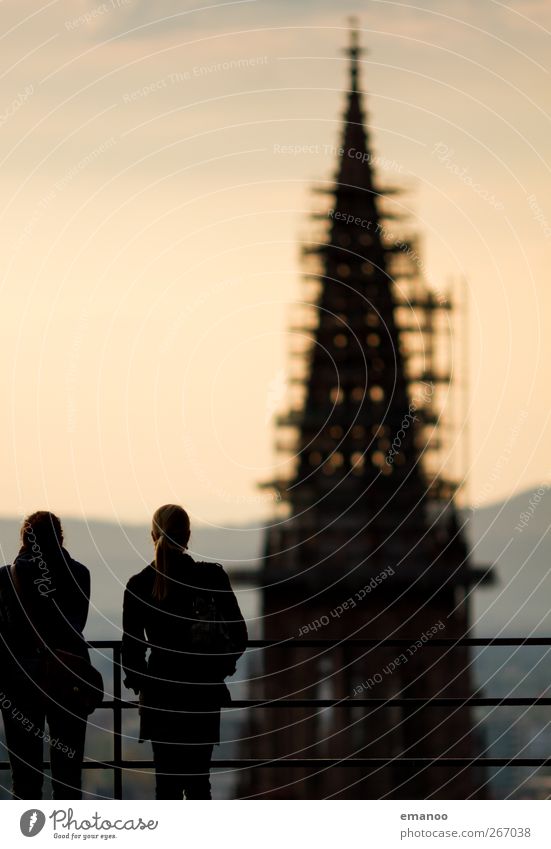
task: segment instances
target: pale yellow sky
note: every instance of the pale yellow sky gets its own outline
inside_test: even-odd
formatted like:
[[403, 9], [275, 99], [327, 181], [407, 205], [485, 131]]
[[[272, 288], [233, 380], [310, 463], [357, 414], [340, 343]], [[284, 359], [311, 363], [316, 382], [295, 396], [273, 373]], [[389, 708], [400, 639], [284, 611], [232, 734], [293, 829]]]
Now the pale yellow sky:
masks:
[[[274, 461], [272, 416], [282, 399], [289, 341], [290, 304], [301, 295], [298, 237], [309, 230], [307, 215], [315, 206], [309, 187], [333, 175], [346, 82], [346, 9], [336, 2], [254, 2], [221, 4], [120, 1], [97, 2], [5, 0], [0, 7], [0, 166], [3, 190], [0, 203], [2, 330], [0, 453], [3, 475], [0, 514], [11, 515], [46, 506], [64, 514], [143, 520], [163, 501], [186, 503], [197, 522], [244, 522], [270, 515], [271, 501], [254, 484], [270, 476]], [[443, 1], [416, 7], [394, 2], [349, 3], [350, 13], [360, 9], [361, 40], [369, 49], [363, 70], [374, 152], [388, 161], [379, 170], [381, 182], [399, 183], [410, 190], [402, 199], [421, 238], [428, 281], [441, 290], [453, 279], [468, 280], [470, 311], [470, 499], [489, 502], [551, 477], [549, 297], [548, 273], [551, 239], [550, 100], [551, 10], [546, 2], [488, 3]], [[279, 145], [318, 146], [295, 155], [279, 152]]]

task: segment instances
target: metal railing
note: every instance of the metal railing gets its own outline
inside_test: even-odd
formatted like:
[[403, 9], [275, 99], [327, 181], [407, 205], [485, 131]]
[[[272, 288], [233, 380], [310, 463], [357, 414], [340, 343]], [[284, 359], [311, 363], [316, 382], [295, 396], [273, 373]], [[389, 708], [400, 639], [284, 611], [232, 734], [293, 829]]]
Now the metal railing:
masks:
[[[341, 759], [319, 758], [239, 759], [217, 759], [212, 762], [212, 768], [307, 768], [356, 767], [370, 769], [399, 764], [414, 768], [437, 767], [551, 767], [551, 757], [535, 758], [518, 757], [504, 758], [489, 757], [457, 758], [450, 757], [427, 758], [398, 756], [386, 758], [345, 757]], [[411, 708], [432, 707], [459, 708], [464, 707], [551, 706], [551, 697], [488, 697], [468, 696], [464, 698], [437, 697], [421, 698], [398, 697], [387, 699], [376, 698], [306, 699], [279, 699], [268, 701], [261, 699], [233, 699], [230, 708], [321, 708], [332, 707]], [[104, 761], [85, 759], [82, 767], [86, 770], [113, 770], [113, 798], [123, 799], [123, 770], [153, 769], [153, 760], [124, 759], [122, 749], [122, 710], [138, 709], [138, 701], [122, 699], [121, 641], [101, 640], [89, 642], [90, 648], [112, 650], [113, 698], [102, 701], [100, 708], [113, 710], [113, 759]], [[281, 640], [250, 640], [247, 648], [326, 648], [347, 647], [362, 648], [409, 647], [412, 639], [369, 640], [365, 639], [344, 640], [300, 639]], [[424, 646], [438, 648], [506, 646], [551, 646], [551, 638], [434, 638]], [[9, 769], [9, 761], [0, 761], [0, 770]], [[44, 761], [44, 768], [49, 768], [49, 763]]]

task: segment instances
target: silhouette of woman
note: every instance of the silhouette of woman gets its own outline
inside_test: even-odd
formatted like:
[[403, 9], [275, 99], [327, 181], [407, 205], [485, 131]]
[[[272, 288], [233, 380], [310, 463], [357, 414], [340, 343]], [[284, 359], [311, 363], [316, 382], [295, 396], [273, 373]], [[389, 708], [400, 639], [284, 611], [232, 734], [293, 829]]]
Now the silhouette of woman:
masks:
[[[2, 711], [12, 774], [12, 796], [17, 799], [41, 799], [43, 780], [43, 741], [49, 741], [53, 799], [81, 799], [81, 771], [85, 739], [87, 711], [83, 709], [78, 699], [70, 697], [79, 681], [69, 677], [68, 669], [72, 659], [89, 665], [88, 649], [82, 633], [89, 613], [90, 575], [86, 567], [72, 559], [63, 546], [63, 532], [59, 518], [52, 513], [41, 511], [28, 516], [21, 527], [21, 548], [12, 566], [0, 568], [0, 628]], [[45, 735], [45, 720], [50, 732]]]
[[185, 791], [186, 799], [211, 799], [210, 766], [213, 748], [220, 741], [220, 708], [231, 701], [224, 679], [235, 672], [236, 663], [247, 645], [247, 630], [227, 574], [219, 564], [194, 561], [186, 551], [190, 536], [190, 521], [185, 509], [176, 505], [165, 505], [155, 512], [151, 531], [155, 549], [155, 561], [129, 580], [124, 596], [122, 657], [126, 686], [140, 694], [140, 741], [151, 738], [156, 774], [156, 799], [182, 799]]

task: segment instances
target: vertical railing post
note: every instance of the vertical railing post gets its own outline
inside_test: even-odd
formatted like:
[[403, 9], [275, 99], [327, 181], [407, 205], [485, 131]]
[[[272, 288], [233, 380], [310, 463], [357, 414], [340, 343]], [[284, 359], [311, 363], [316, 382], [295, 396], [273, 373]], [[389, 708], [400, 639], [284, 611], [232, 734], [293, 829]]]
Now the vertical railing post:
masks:
[[114, 704], [113, 708], [114, 760], [114, 778], [113, 794], [115, 799], [122, 799], [122, 708], [121, 703], [122, 699], [121, 678], [121, 651], [120, 644], [113, 645], [113, 694]]

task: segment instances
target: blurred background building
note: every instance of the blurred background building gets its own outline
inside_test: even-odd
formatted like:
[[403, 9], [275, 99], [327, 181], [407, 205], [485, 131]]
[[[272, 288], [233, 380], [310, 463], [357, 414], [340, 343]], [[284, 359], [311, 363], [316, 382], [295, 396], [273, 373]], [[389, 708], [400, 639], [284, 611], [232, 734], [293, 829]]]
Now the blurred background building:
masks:
[[[360, 84], [360, 48], [355, 30], [349, 47], [350, 77], [340, 147], [335, 150], [337, 173], [334, 182], [315, 191], [330, 204], [314, 213], [317, 231], [304, 247], [306, 292], [291, 336], [301, 345], [292, 355], [289, 410], [278, 419], [278, 444], [286, 474], [270, 483], [280, 495], [279, 513], [266, 535], [262, 574], [263, 637], [274, 641], [291, 637], [331, 639], [408, 639], [411, 647], [363, 649], [346, 644], [336, 648], [280, 647], [267, 649], [255, 673], [255, 698], [317, 698], [468, 697], [473, 691], [469, 650], [430, 647], [431, 638], [469, 636], [470, 622], [468, 590], [481, 576], [473, 570], [454, 501], [456, 485], [444, 472], [445, 410], [450, 405], [444, 334], [450, 331], [451, 300], [425, 285], [416, 239], [407, 232], [396, 190], [377, 182]], [[243, 754], [268, 759], [291, 757], [329, 758], [472, 757], [479, 749], [471, 709], [355, 707], [255, 710]], [[301, 769], [260, 769], [242, 783], [242, 792], [293, 798], [344, 797], [464, 798], [477, 795], [482, 776], [474, 769], [408, 767], [396, 762], [371, 772], [359, 768]]]

